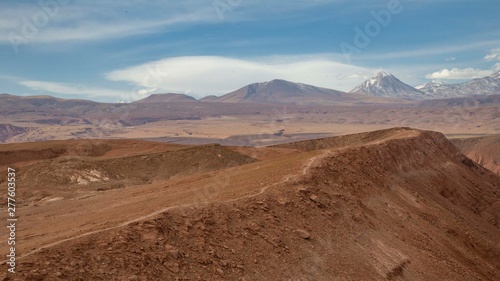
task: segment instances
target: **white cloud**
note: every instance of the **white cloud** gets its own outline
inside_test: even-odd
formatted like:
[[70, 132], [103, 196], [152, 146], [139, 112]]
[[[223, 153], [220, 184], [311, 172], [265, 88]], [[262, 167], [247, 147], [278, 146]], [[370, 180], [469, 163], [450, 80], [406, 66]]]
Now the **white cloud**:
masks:
[[461, 69], [457, 68], [453, 68], [451, 69], [443, 69], [439, 71], [426, 75], [426, 78], [431, 79], [441, 79], [456, 80], [471, 79], [484, 77], [492, 74], [492, 70], [485, 70], [470, 68], [465, 68]]
[[58, 27], [42, 30], [38, 36], [34, 37], [32, 42], [42, 42], [40, 43], [67, 41], [97, 40], [108, 39], [112, 39], [159, 32], [171, 25], [184, 22], [186, 19], [180, 18], [171, 18], [163, 20], [139, 20], [124, 22], [117, 22], [107, 25], [103, 25], [99, 23], [88, 23], [73, 27]]
[[[340, 0], [299, 1], [290, 5], [288, 1], [270, 1], [198, 0], [168, 1], [148, 0], [130, 0], [126, 1], [96, 0], [45, 0], [32, 3], [0, 4], [0, 43], [11, 43], [11, 38], [8, 34], [16, 34], [17, 42], [21, 41], [25, 44], [32, 43], [49, 43], [71, 41], [87, 41], [106, 40], [162, 32], [168, 32], [177, 26], [183, 24], [193, 24], [216, 23], [235, 20], [239, 21], [252, 20], [265, 16], [270, 17], [287, 16], [290, 11], [301, 13], [304, 7], [323, 5], [336, 2]], [[215, 3], [223, 3], [222, 7]]]
[[274, 56], [249, 59], [241, 59], [213, 56], [197, 56], [168, 58], [110, 72], [105, 74], [106, 79], [113, 81], [124, 81], [143, 88], [156, 88], [161, 91], [168, 92], [191, 92], [198, 97], [211, 94], [224, 94], [237, 89], [247, 84], [275, 79], [282, 79], [346, 91], [350, 90], [363, 80], [363, 77], [369, 76], [374, 72], [369, 69], [340, 63], [325, 55], [303, 56]]
[[486, 55], [484, 58], [484, 60], [489, 61], [500, 61], [500, 48], [496, 49], [494, 49], [490, 51], [490, 54]]
[[19, 4], [3, 7], [0, 10], [0, 43], [10, 43], [12, 38], [16, 38], [16, 42], [29, 43], [46, 43], [68, 41], [97, 40], [105, 40], [164, 31], [175, 25], [194, 22], [200, 23], [217, 20], [216, 14], [213, 10], [211, 3], [195, 0], [174, 2], [170, 1], [146, 1], [142, 0], [122, 1], [97, 1], [93, 0], [83, 1], [58, 1], [64, 4], [59, 4], [55, 1], [42, 1], [30, 4]]
[[[459, 80], [472, 79], [484, 77], [491, 75], [493, 72], [500, 71], [500, 62], [493, 65], [491, 69], [485, 69], [465, 68], [461, 68], [443, 69], [439, 71], [426, 75], [426, 78], [431, 79], [438, 79]], [[484, 57], [484, 60], [489, 61], [495, 61], [500, 60], [500, 49], [492, 49], [489, 54]]]
[[144, 96], [150, 95], [156, 92], [157, 90], [157, 88], [149, 88], [147, 89], [141, 89], [137, 91], [137, 94]]
[[113, 97], [120, 98], [126, 96], [126, 92], [109, 89], [102, 88], [88, 87], [67, 83], [40, 81], [27, 80], [18, 82], [19, 84], [29, 88], [36, 91], [40, 91], [53, 94], [59, 94], [71, 96], [77, 96], [77, 98], [106, 97]]

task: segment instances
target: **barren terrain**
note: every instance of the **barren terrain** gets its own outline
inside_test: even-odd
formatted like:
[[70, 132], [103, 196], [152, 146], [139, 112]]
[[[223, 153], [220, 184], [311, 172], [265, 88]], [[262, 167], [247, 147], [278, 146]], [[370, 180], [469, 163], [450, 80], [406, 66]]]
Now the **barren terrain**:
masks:
[[228, 145], [260, 146], [328, 136], [342, 135], [403, 126], [442, 132], [448, 136], [468, 137], [500, 134], [500, 100], [498, 95], [407, 103], [392, 103], [339, 106], [279, 104], [267, 103], [173, 102], [117, 104], [105, 104], [79, 100], [63, 100], [45, 96], [31, 97], [19, 97], [8, 95], [0, 95], [0, 142], [11, 143], [69, 139], [103, 139], [126, 138], [155, 140], [185, 144], [200, 144], [217, 143]]
[[190, 146], [132, 140], [83, 140], [1, 145], [2, 169], [11, 166], [17, 169], [19, 197], [18, 262], [16, 280], [496, 280], [500, 273], [499, 215], [500, 211], [500, 177], [467, 158], [440, 133], [403, 128], [257, 148], [212, 145]]

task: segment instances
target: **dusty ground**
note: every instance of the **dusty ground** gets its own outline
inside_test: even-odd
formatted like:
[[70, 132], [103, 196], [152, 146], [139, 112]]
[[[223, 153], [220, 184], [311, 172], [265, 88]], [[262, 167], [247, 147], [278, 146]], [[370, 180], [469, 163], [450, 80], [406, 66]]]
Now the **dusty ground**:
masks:
[[[20, 199], [18, 238], [18, 274], [9, 276], [13, 280], [482, 280], [496, 280], [500, 273], [499, 215], [500, 211], [500, 178], [467, 158], [441, 134], [401, 128], [327, 139], [260, 148], [226, 147], [216, 145], [186, 146], [139, 141], [103, 140], [1, 145], [1, 170], [10, 165], [17, 168]], [[100, 172], [82, 175], [80, 165], [89, 165], [89, 170]], [[43, 168], [48, 178], [33, 179]], [[88, 179], [71, 182], [73, 176]], [[10, 156], [15, 152], [20, 158]], [[148, 176], [141, 181], [141, 174]]]

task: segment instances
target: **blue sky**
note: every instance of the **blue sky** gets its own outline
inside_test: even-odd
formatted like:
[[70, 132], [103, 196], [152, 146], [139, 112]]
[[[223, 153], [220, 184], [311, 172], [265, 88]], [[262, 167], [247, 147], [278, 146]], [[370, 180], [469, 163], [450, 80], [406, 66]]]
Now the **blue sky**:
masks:
[[188, 94], [199, 98], [210, 94], [221, 95], [237, 89], [249, 83], [267, 81], [278, 78], [346, 91], [351, 89], [380, 70], [391, 72], [403, 81], [413, 86], [435, 79], [450, 83], [456, 83], [488, 75], [500, 69], [500, 0], [309, 0], [270, 1], [252, 0], [192, 0], [176, 1], [142, 0], [117, 1], [105, 0], [56, 0], [0, 2], [0, 92], [22, 95], [45, 94], [65, 98], [79, 98], [110, 102], [138, 100], [152, 93], [176, 92]]

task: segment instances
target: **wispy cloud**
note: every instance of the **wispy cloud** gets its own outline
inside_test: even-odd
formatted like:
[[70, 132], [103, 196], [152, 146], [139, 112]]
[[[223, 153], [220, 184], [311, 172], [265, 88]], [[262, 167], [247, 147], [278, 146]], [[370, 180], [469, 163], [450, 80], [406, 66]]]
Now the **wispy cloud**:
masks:
[[498, 48], [490, 51], [490, 54], [486, 55], [484, 58], [484, 60], [489, 61], [500, 61], [500, 48]]
[[170, 27], [180, 24], [195, 22], [200, 23], [217, 20], [215, 13], [210, 3], [196, 0], [174, 2], [137, 0], [129, 1], [98, 1], [94, 0], [84, 1], [71, 1], [41, 1], [30, 4], [18, 4], [4, 7], [0, 6], [0, 43], [11, 43], [14, 38], [21, 40], [25, 43], [46, 43], [68, 41], [97, 40], [106, 40], [164, 31], [168, 31]]
[[82, 98], [107, 97], [116, 97], [116, 99], [120, 99], [127, 94], [123, 91], [119, 91], [111, 89], [88, 87], [81, 85], [66, 83], [43, 81], [32, 81], [28, 80], [18, 82], [19, 84], [29, 88], [36, 91], [41, 91], [47, 94], [58, 94], [66, 96], [78, 96], [78, 98]]
[[210, 94], [224, 94], [250, 83], [270, 80], [279, 78], [292, 81], [312, 84], [346, 91], [351, 89], [365, 78], [369, 76], [374, 72], [366, 68], [339, 63], [327, 57], [314, 55], [298, 56], [273, 56], [248, 59], [242, 59], [214, 56], [175, 57], [146, 63], [128, 68], [116, 70], [105, 74], [105, 78], [112, 81], [122, 81], [148, 89], [156, 88], [157, 91], [191, 93], [198, 97]]
[[[472, 79], [484, 77], [491, 75], [493, 72], [500, 71], [500, 63], [496, 63], [489, 69], [478, 69], [469, 67], [467, 68], [459, 68], [443, 69], [426, 75], [426, 78], [431, 79], [458, 80]], [[484, 57], [484, 61], [500, 61], [500, 49], [492, 49], [489, 54]]]
[[[289, 16], [291, 11], [299, 12], [306, 7], [312, 7], [339, 2], [339, 0], [301, 1], [286, 1], [282, 0], [269, 2], [261, 0], [255, 1], [237, 1], [221, 0], [217, 1], [197, 0], [169, 1], [135, 0], [126, 1], [70, 0], [52, 1], [38, 1], [30, 3], [0, 4], [0, 44], [11, 43], [14, 37], [26, 43], [54, 43], [68, 41], [108, 40], [146, 34], [171, 31], [174, 27], [185, 24], [217, 23], [221, 21], [234, 21], [254, 20], [267, 16]], [[222, 8], [215, 3], [223, 3]], [[224, 15], [221, 19], [221, 11]]]

